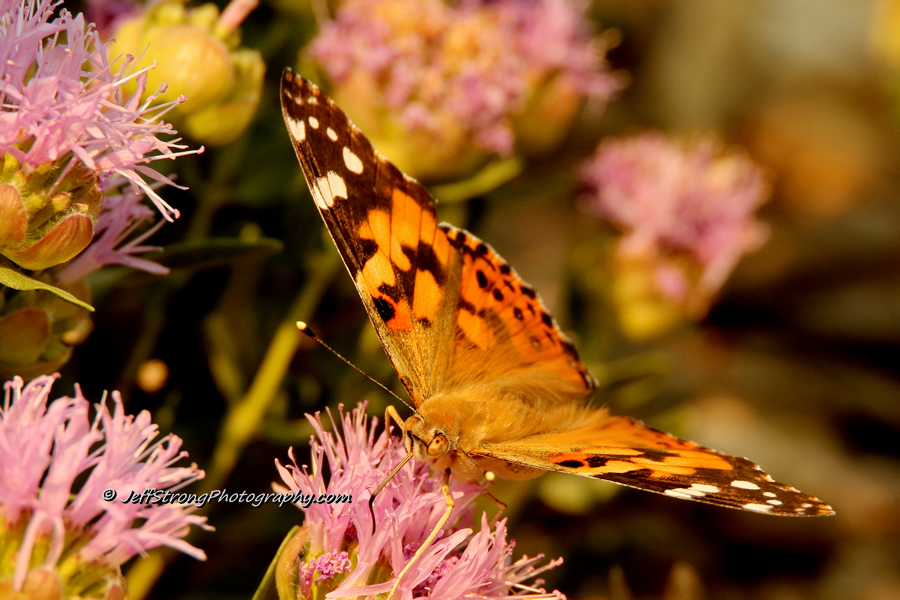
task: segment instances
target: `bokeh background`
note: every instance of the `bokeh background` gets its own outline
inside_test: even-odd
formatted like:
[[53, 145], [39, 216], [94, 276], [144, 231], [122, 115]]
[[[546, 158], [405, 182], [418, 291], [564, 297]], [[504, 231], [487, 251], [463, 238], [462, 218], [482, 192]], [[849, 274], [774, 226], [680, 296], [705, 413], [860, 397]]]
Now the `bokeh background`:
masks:
[[[527, 164], [516, 178], [467, 202], [439, 205], [439, 216], [491, 243], [537, 289], [603, 384], [596, 401], [677, 435], [758, 462], [773, 476], [833, 504], [838, 515], [819, 519], [774, 518], [680, 501], [580, 478], [549, 475], [531, 482], [497, 485], [493, 493], [509, 505], [509, 530], [519, 553], [564, 557], [565, 564], [547, 574], [548, 585], [574, 598], [859, 599], [900, 599], [900, 85], [900, 60], [889, 47], [900, 42], [900, 21], [888, 5], [865, 0], [595, 0], [588, 9], [598, 31], [613, 29], [620, 42], [606, 54], [612, 68], [627, 76], [628, 85], [601, 111], [584, 110], [559, 149]], [[370, 414], [381, 416], [390, 397], [310, 340], [294, 341], [278, 327], [292, 315], [301, 315], [324, 339], [379, 381], [401, 390], [309, 196], [283, 124], [278, 103], [278, 82], [283, 66], [303, 67], [302, 50], [317, 32], [317, 20], [335, 9], [329, 2], [264, 2], [243, 23], [243, 45], [260, 50], [268, 66], [260, 109], [249, 129], [233, 143], [178, 160], [178, 181], [190, 191], [166, 190], [164, 196], [183, 216], [151, 239], [171, 252], [167, 278], [111, 268], [93, 276], [94, 330], [63, 370], [56, 392], [79, 382], [88, 398], [98, 400], [105, 390], [120, 389], [131, 413], [149, 409], [162, 429], [183, 437], [192, 459], [208, 471], [227, 411], [244, 397], [278, 334], [299, 345], [259, 427], [219, 488], [267, 492], [290, 445], [303, 457], [311, 432], [303, 413], [369, 400]], [[766, 245], [743, 258], [704, 317], [679, 323], [665, 332], [637, 342], [622, 332], [608, 293], [610, 229], [584, 215], [575, 201], [577, 167], [604, 137], [648, 130], [684, 135], [713, 132], [763, 165], [772, 184], [771, 200], [757, 213], [771, 231]], [[190, 538], [210, 556], [205, 564], [178, 556], [148, 593], [151, 598], [247, 598], [253, 593], [287, 530], [302, 520], [301, 510], [275, 506], [215, 505], [207, 516], [217, 530]], [[163, 366], [168, 378], [159, 390], [141, 381], [149, 365]]]

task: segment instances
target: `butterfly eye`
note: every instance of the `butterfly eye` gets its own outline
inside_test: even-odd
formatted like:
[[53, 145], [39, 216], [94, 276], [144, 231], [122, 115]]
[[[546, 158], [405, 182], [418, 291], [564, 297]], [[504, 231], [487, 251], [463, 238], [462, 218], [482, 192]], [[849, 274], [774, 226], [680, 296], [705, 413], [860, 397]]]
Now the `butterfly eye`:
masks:
[[447, 451], [449, 443], [446, 437], [442, 434], [437, 434], [428, 445], [427, 450], [428, 456], [434, 458], [444, 455]]

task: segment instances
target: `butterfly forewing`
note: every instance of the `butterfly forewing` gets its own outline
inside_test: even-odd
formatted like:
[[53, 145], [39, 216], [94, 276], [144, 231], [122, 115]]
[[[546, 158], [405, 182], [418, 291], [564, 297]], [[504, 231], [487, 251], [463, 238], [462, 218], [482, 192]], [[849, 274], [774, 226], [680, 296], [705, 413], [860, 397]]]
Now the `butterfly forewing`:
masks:
[[424, 188], [382, 157], [336, 105], [311, 83], [287, 70], [282, 80], [282, 104], [285, 121], [314, 200], [346, 264], [385, 349], [416, 404], [437, 393], [492, 380], [494, 374], [514, 372], [527, 365], [564, 390], [555, 395], [581, 399], [596, 386], [570, 341], [564, 336], [537, 295], [492, 248], [468, 232], [436, 222], [435, 202]]
[[436, 221], [435, 202], [424, 188], [375, 151], [371, 143], [318, 88], [287, 69], [282, 77], [281, 96], [284, 118], [315, 203], [353, 279], [380, 340], [425, 423], [422, 431], [439, 431], [451, 441], [445, 458], [451, 472], [473, 478], [487, 468], [497, 468], [505, 476], [521, 478], [542, 471], [557, 471], [602, 479], [679, 498], [770, 514], [795, 515], [831, 515], [831, 508], [817, 499], [774, 481], [753, 463], [674, 438], [631, 419], [612, 416], [585, 403], [597, 384], [537, 295], [492, 248], [468, 232]]
[[385, 349], [411, 396], [415, 399], [432, 394], [435, 375], [446, 369], [439, 357], [441, 333], [452, 325], [441, 321], [453, 315], [446, 307], [453, 304], [452, 296], [435, 293], [438, 288], [455, 289], [460, 267], [458, 253], [437, 226], [433, 200], [423, 188], [378, 154], [369, 142], [340, 110], [314, 85], [288, 70], [283, 76], [281, 89], [283, 114], [297, 155], [317, 207], [354, 281], [373, 324]]

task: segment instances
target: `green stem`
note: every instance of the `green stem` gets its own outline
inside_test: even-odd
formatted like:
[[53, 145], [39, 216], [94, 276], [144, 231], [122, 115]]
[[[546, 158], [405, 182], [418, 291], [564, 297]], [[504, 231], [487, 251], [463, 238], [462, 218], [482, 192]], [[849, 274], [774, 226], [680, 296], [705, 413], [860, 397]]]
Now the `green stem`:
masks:
[[[278, 328], [249, 389], [240, 402], [232, 406], [225, 418], [213, 457], [212, 464], [198, 494], [221, 488], [233, 469], [243, 450], [255, 435], [272, 401], [276, 396], [299, 344], [302, 335], [296, 326], [296, 322], [309, 317], [313, 313], [332, 278], [339, 268], [340, 261], [336, 252], [326, 251], [317, 257], [309, 269], [310, 278], [294, 301], [287, 315]], [[178, 554], [167, 547], [152, 551], [142, 560], [136, 562], [127, 573], [130, 600], [141, 600], [148, 595], [166, 567]]]
[[487, 194], [516, 177], [522, 172], [524, 166], [522, 158], [517, 157], [493, 161], [472, 176], [462, 181], [440, 185], [431, 186], [431, 191], [436, 199], [440, 202], [447, 203], [464, 202], [476, 196]]
[[225, 418], [213, 457], [212, 465], [203, 481], [203, 492], [219, 489], [229, 476], [243, 450], [255, 435], [271, 403], [276, 396], [299, 344], [302, 335], [295, 325], [298, 320], [307, 319], [314, 311], [340, 263], [335, 252], [325, 252], [310, 270], [310, 278], [294, 302], [285, 318], [279, 326], [256, 374], [247, 392], [241, 401], [230, 408]]

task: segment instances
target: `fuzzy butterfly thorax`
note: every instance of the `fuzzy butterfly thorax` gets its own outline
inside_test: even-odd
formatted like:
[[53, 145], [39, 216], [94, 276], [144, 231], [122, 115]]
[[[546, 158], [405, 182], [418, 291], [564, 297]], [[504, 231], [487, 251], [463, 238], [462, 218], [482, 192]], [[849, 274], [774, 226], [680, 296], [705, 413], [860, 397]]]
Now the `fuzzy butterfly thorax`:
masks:
[[415, 405], [415, 414], [403, 423], [404, 444], [417, 459], [428, 461], [437, 472], [472, 481], [481, 479], [489, 471], [503, 478], [525, 479], [550, 470], [601, 479], [673, 497], [768, 514], [810, 516], [833, 514], [831, 506], [774, 480], [751, 461], [718, 452], [656, 430], [628, 417], [613, 416], [587, 401], [598, 385], [538, 296], [490, 246], [468, 232], [437, 221], [434, 200], [423, 187], [374, 150], [370, 142], [320, 89], [287, 69], [282, 78], [281, 96], [284, 119], [312, 197], [347, 267], [385, 351]]
[[[484, 385], [455, 392], [441, 393], [417, 403], [417, 414], [408, 418], [403, 427], [405, 436], [412, 436], [412, 448], [417, 459], [428, 461], [438, 473], [448, 469], [457, 477], [468, 480], [477, 480], [489, 471], [502, 478], [511, 479], [526, 479], [540, 475], [544, 469], [529, 468], [527, 464], [519, 464], [496, 460], [480, 454], [478, 449], [521, 439], [539, 440], [538, 436], [555, 436], [557, 444], [577, 439], [574, 433], [579, 425], [593, 427], [595, 422], [609, 418], [605, 410], [570, 402], [561, 404], [559, 399], [535, 394], [535, 388], [512, 390], [493, 385]], [[437, 452], [432, 441], [442, 436], [449, 441], [442, 453]]]

